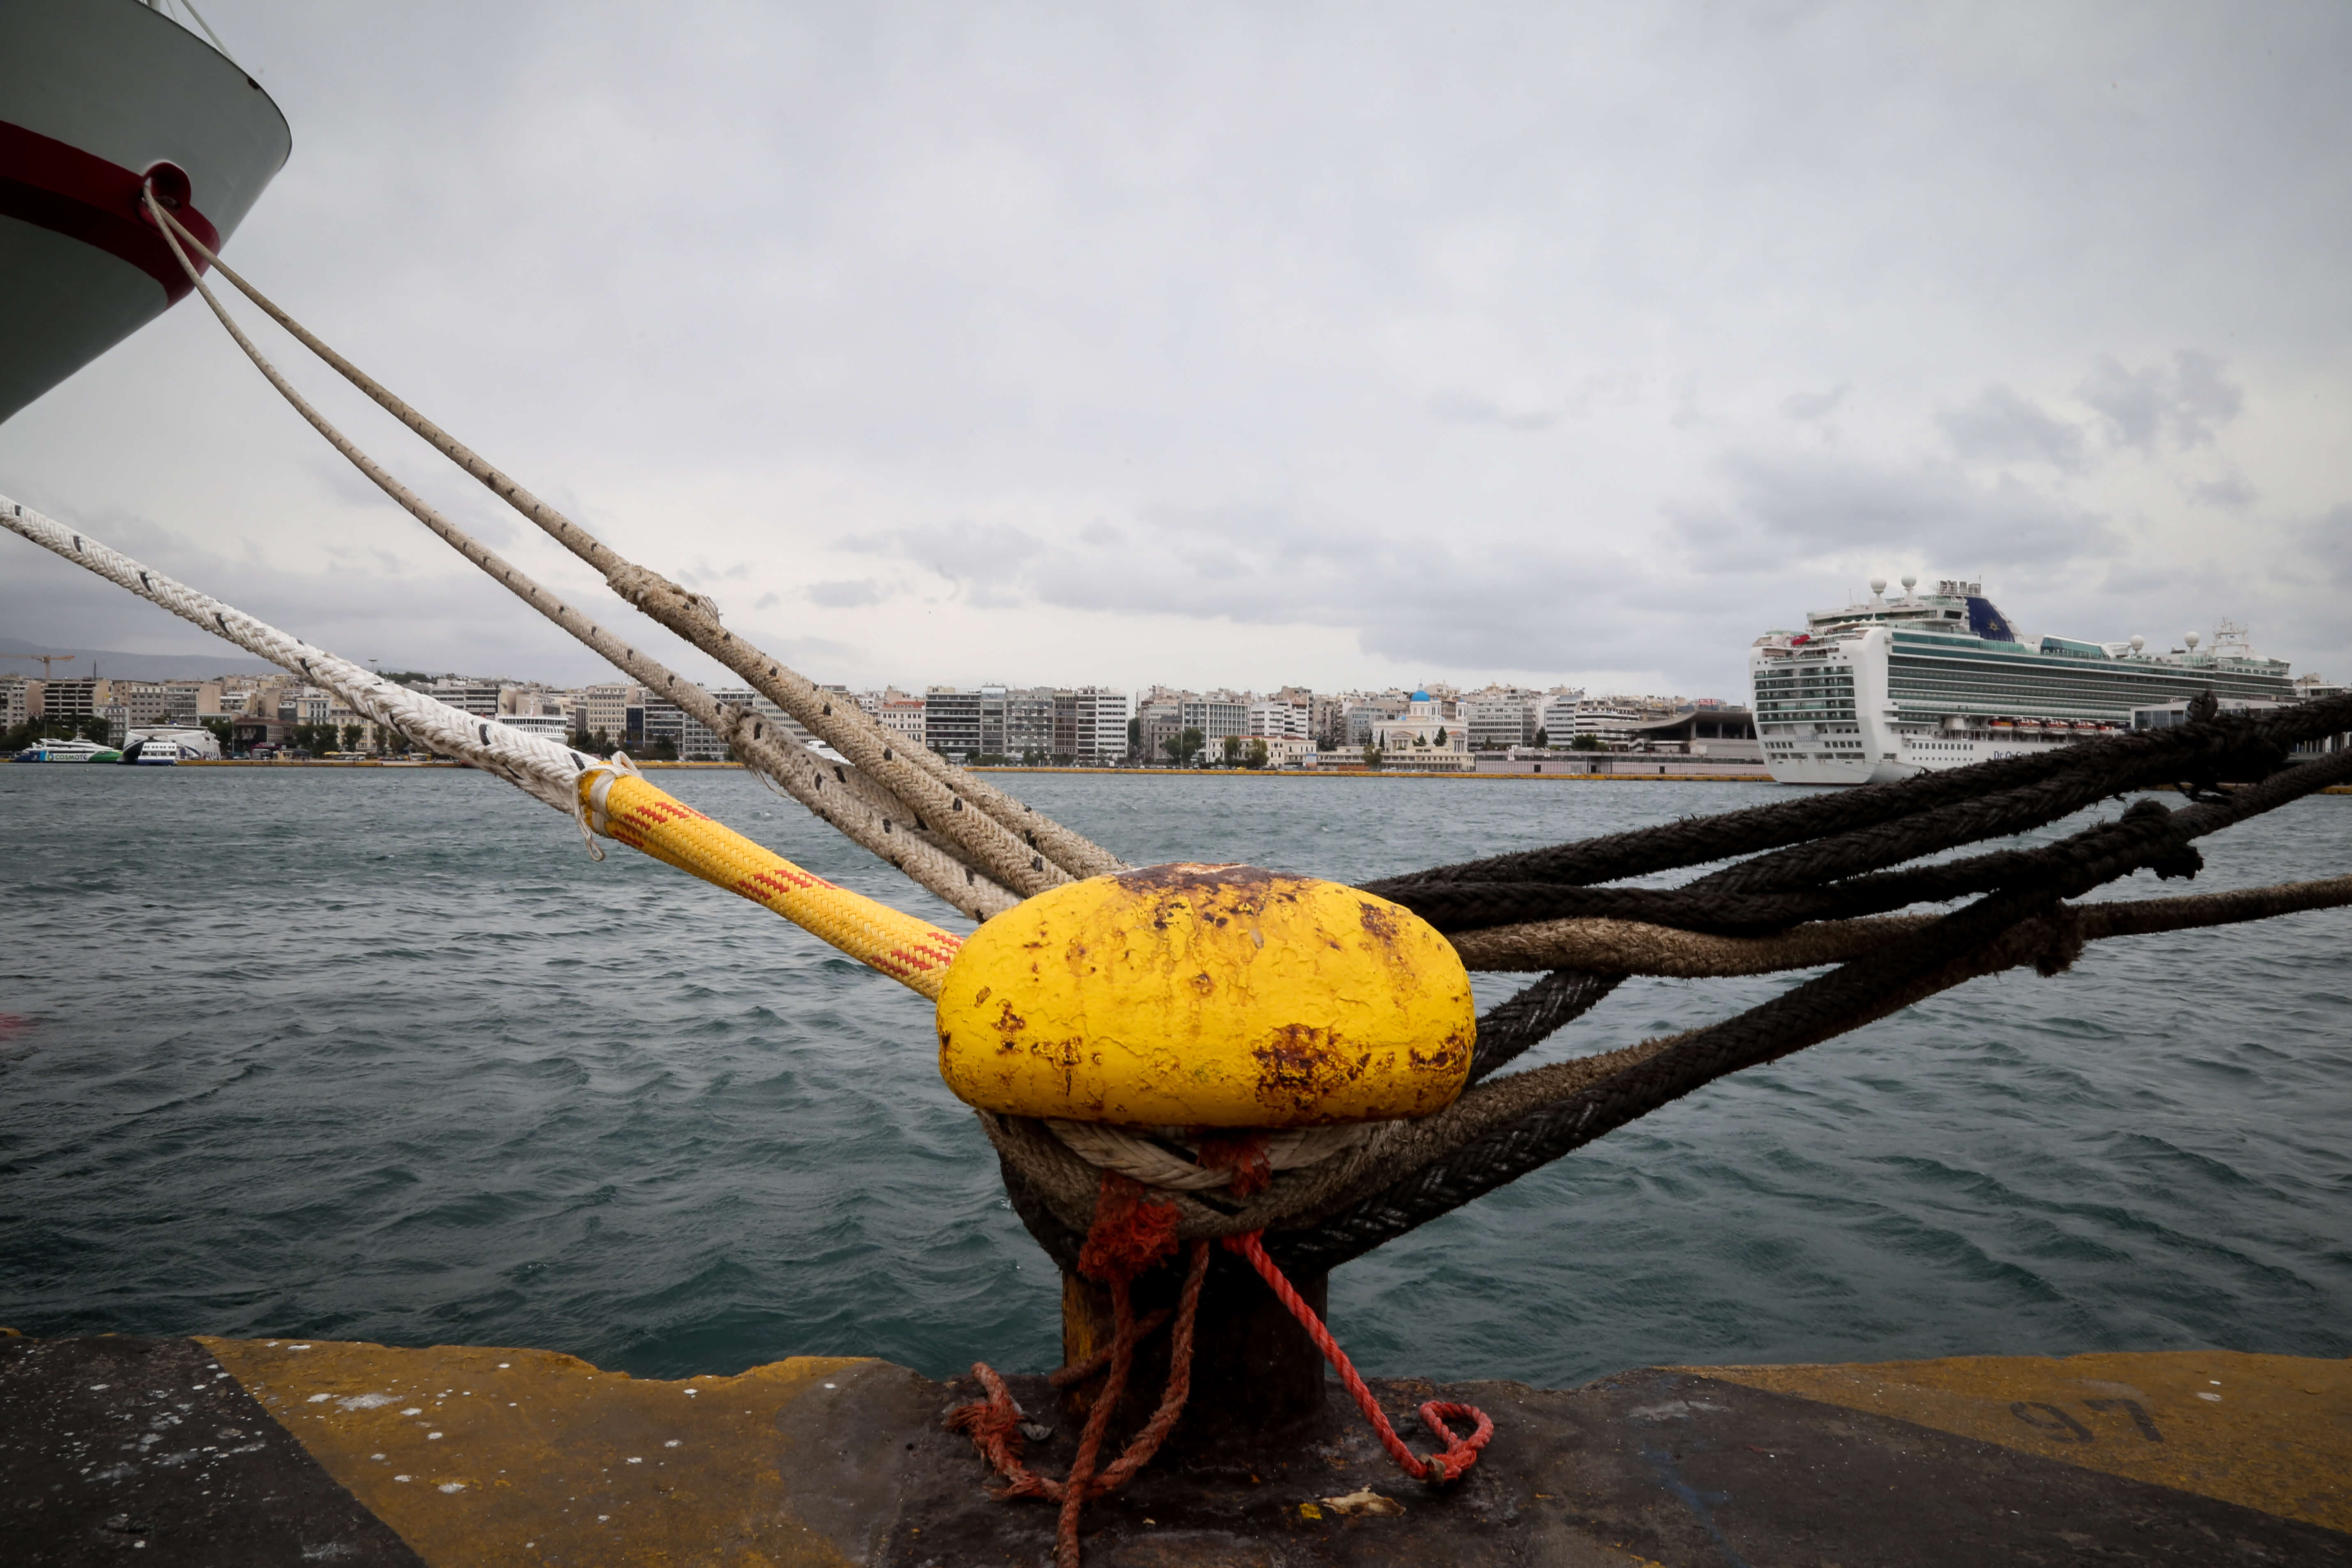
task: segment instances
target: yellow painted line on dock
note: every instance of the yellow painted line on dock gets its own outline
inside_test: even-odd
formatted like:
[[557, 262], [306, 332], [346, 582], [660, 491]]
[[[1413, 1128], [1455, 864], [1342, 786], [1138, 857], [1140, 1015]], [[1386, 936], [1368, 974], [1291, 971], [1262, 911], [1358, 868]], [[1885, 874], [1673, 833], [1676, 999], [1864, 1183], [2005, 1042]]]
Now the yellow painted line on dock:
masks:
[[2340, 1531], [2352, 1531], [2352, 1362], [2213, 1351], [2042, 1357], [1971, 1357], [1870, 1364], [1688, 1367], [1682, 1371], [1895, 1418], [2086, 1468], [2169, 1487]]
[[313, 1340], [268, 1342], [201, 1337], [197, 1340], [364, 1506], [436, 1568], [509, 1564], [727, 1564], [733, 1568], [836, 1568], [853, 1560], [791, 1509], [795, 1441], [779, 1420], [793, 1404], [878, 1363], [861, 1358], [794, 1357], [730, 1377], [640, 1381], [554, 1352], [446, 1346], [421, 1350]]

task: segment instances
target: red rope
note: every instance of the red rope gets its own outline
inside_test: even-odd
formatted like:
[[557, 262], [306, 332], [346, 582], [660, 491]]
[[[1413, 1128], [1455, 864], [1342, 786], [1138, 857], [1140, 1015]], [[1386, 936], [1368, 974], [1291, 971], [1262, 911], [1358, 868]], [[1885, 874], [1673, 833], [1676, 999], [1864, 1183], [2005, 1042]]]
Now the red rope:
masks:
[[983, 1457], [1008, 1482], [999, 1498], [1041, 1497], [1060, 1503], [1055, 1557], [1057, 1568], [1079, 1568], [1078, 1522], [1083, 1502], [1118, 1489], [1150, 1461], [1180, 1416], [1189, 1395], [1194, 1323], [1211, 1255], [1207, 1242], [1195, 1242], [1173, 1322], [1168, 1382], [1158, 1409], [1116, 1459], [1097, 1474], [1095, 1469], [1110, 1417], [1123, 1394], [1137, 1343], [1168, 1316], [1161, 1311], [1139, 1321], [1132, 1311], [1131, 1279], [1176, 1249], [1174, 1209], [1163, 1202], [1147, 1200], [1140, 1184], [1107, 1171], [1080, 1265], [1081, 1271], [1108, 1284], [1113, 1299], [1115, 1331], [1108, 1350], [1053, 1375], [1051, 1383], [1076, 1382], [1107, 1358], [1109, 1371], [1090, 1411], [1068, 1478], [1058, 1480], [1032, 1472], [1023, 1461], [1022, 1412], [999, 1374], [982, 1362], [972, 1366], [985, 1396], [949, 1412], [947, 1427], [969, 1433]]
[[[1495, 1431], [1492, 1419], [1475, 1406], [1458, 1403], [1431, 1401], [1420, 1405], [1419, 1415], [1425, 1426], [1445, 1445], [1442, 1451], [1424, 1458], [1415, 1456], [1395, 1431], [1371, 1393], [1315, 1310], [1298, 1294], [1261, 1244], [1258, 1231], [1223, 1238], [1223, 1246], [1248, 1260], [1281, 1302], [1299, 1322], [1335, 1371], [1393, 1460], [1412, 1478], [1441, 1485], [1452, 1482], [1471, 1468]], [[1466, 1438], [1458, 1438], [1445, 1422], [1447, 1417], [1475, 1420], [1475, 1430]]]
[[[1151, 1459], [1171, 1430], [1188, 1401], [1197, 1309], [1211, 1256], [1207, 1242], [1195, 1242], [1173, 1321], [1168, 1383], [1155, 1414], [1109, 1465], [1096, 1470], [1110, 1419], [1125, 1391], [1137, 1343], [1168, 1317], [1163, 1310], [1139, 1321], [1133, 1311], [1131, 1282], [1177, 1249], [1175, 1210], [1130, 1178], [1106, 1171], [1079, 1265], [1080, 1272], [1107, 1285], [1113, 1300], [1114, 1331], [1110, 1346], [1048, 1378], [1056, 1386], [1076, 1382], [1108, 1363], [1106, 1380], [1089, 1412], [1068, 1476], [1059, 1481], [1029, 1469], [1023, 1461], [1022, 1412], [1001, 1376], [982, 1362], [972, 1366], [984, 1397], [949, 1412], [946, 1426], [968, 1433], [987, 1462], [1008, 1481], [999, 1499], [1040, 1497], [1060, 1504], [1055, 1547], [1056, 1568], [1079, 1568], [1078, 1520], [1085, 1502], [1121, 1488]], [[1224, 1238], [1223, 1247], [1247, 1259], [1333, 1367], [1395, 1463], [1410, 1476], [1434, 1485], [1449, 1484], [1471, 1468], [1494, 1433], [1493, 1421], [1475, 1405], [1433, 1401], [1420, 1405], [1420, 1418], [1444, 1447], [1427, 1458], [1416, 1456], [1400, 1437], [1349, 1358], [1252, 1233]], [[1261, 1149], [1239, 1141], [1217, 1161], [1244, 1173], [1263, 1160]], [[1446, 1418], [1475, 1420], [1469, 1437], [1456, 1437]]]

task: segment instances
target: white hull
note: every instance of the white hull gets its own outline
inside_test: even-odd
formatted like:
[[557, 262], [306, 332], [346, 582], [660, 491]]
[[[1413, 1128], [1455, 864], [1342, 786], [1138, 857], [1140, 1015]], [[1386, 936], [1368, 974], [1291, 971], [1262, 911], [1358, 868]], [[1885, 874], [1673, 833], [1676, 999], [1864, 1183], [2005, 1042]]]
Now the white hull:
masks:
[[1750, 652], [1757, 732], [1768, 771], [1778, 783], [1858, 785], [2047, 752], [2053, 747], [2127, 731], [2137, 710], [2178, 702], [2209, 689], [2228, 702], [2276, 702], [2294, 698], [2286, 665], [2244, 653], [2142, 652], [2137, 644], [2087, 644], [2053, 637], [2021, 638], [1971, 584], [1946, 584], [1948, 591], [1813, 614], [1806, 634], [1769, 634]]
[[245, 71], [173, 20], [132, 0], [0, 0], [0, 420], [4, 420], [168, 308], [188, 287], [145, 218], [137, 196], [142, 177], [158, 163], [171, 163], [188, 175], [190, 227], [233, 233], [291, 150], [287, 124], [275, 105]]

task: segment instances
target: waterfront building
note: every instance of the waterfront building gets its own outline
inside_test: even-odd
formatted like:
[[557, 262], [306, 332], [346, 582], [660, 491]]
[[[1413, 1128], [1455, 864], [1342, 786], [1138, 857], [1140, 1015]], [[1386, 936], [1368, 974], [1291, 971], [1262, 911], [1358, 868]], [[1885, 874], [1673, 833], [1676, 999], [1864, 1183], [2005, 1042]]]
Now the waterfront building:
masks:
[[924, 742], [929, 748], [948, 759], [966, 761], [979, 754], [982, 749], [983, 693], [981, 688], [928, 687], [924, 700]]
[[[1053, 688], [1007, 689], [1003, 695], [1003, 737], [991, 745], [992, 735], [983, 733], [983, 753], [1033, 761], [1049, 759], [1057, 752], [1055, 731], [1056, 694]], [[984, 732], [989, 719], [983, 711]]]
[[69, 721], [95, 717], [100, 707], [112, 705], [111, 683], [95, 677], [50, 679], [35, 683], [38, 689], [39, 710], [33, 717]]
[[274, 747], [289, 745], [290, 724], [266, 712], [238, 714], [232, 721], [232, 745], [237, 752], [247, 752], [265, 744]]
[[1215, 693], [1204, 697], [1188, 698], [1179, 703], [1181, 728], [1198, 730], [1213, 748], [1227, 736], [1244, 737], [1249, 733], [1250, 705], [1229, 693]]
[[[292, 724], [317, 724], [328, 722], [331, 710], [340, 700], [326, 689], [311, 685], [281, 690], [277, 706], [277, 718]], [[492, 710], [480, 717], [496, 717], [496, 709]]]
[[641, 709], [639, 733], [641, 744], [650, 750], [667, 739], [677, 748], [679, 757], [684, 758], [686, 714], [673, 702], [648, 695]]
[[1141, 702], [1136, 712], [1139, 751], [1141, 760], [1147, 763], [1156, 765], [1171, 761], [1167, 743], [1180, 739], [1183, 730], [1181, 694], [1171, 694]]
[[1267, 766], [1271, 768], [1297, 768], [1317, 766], [1318, 748], [1312, 738], [1306, 735], [1267, 737], [1262, 741], [1267, 751]]
[[1404, 711], [1397, 717], [1380, 720], [1371, 725], [1371, 741], [1387, 755], [1390, 766], [1419, 765], [1405, 760], [1408, 756], [1426, 759], [1431, 752], [1461, 752], [1466, 756], [1469, 749], [1461, 718], [1443, 712], [1444, 703], [1426, 689], [1417, 689], [1409, 695]]
[[1334, 746], [1344, 737], [1344, 716], [1347, 705], [1342, 698], [1335, 694], [1313, 695], [1310, 703], [1310, 731], [1319, 746]]
[[926, 704], [924, 700], [892, 692], [885, 694], [875, 709], [875, 716], [884, 731], [912, 745], [926, 744], [925, 725]]
[[632, 704], [642, 703], [642, 689], [633, 684], [605, 683], [588, 686], [579, 690], [572, 704], [572, 720], [575, 731], [593, 737], [602, 731], [615, 745], [621, 743], [629, 732], [628, 710]]
[[1477, 693], [1462, 700], [1459, 714], [1470, 751], [1504, 750], [1532, 740], [1533, 727], [1528, 695], [1515, 689]]
[[1116, 761], [1127, 754], [1128, 725], [1130, 715], [1129, 699], [1124, 691], [1088, 686], [1056, 691], [1055, 755], [1084, 763], [1098, 764]]
[[1267, 740], [1283, 739], [1310, 740], [1313, 732], [1311, 693], [1299, 700], [1279, 695], [1276, 698], [1249, 703], [1247, 710], [1246, 733], [1252, 738]]
[[192, 718], [201, 710], [216, 710], [220, 691], [219, 682], [136, 680], [116, 679], [110, 681], [114, 704], [124, 710], [131, 725], [143, 727], [158, 725], [169, 720]]
[[497, 718], [505, 709], [502, 700], [504, 693], [501, 683], [448, 675], [431, 681], [423, 689], [430, 695], [477, 718]]
[[13, 730], [26, 724], [32, 716], [33, 704], [36, 694], [33, 689], [38, 683], [24, 677], [0, 676], [0, 731]]
[[1645, 752], [1679, 754], [1733, 762], [1760, 763], [1764, 754], [1748, 709], [1712, 703], [1662, 718], [1644, 720], [1626, 734], [1633, 749]]

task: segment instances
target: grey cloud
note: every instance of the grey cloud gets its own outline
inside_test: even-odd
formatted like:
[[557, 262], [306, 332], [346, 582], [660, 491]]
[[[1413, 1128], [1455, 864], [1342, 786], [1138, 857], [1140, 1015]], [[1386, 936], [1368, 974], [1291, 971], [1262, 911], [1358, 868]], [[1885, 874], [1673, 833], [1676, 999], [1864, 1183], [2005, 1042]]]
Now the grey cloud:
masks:
[[1429, 404], [1432, 414], [1440, 420], [1448, 423], [1488, 426], [1520, 433], [1533, 433], [1549, 429], [1559, 422], [1559, 414], [1550, 410], [1508, 410], [1488, 398], [1473, 394], [1448, 391], [1433, 396]]
[[1851, 391], [1851, 384], [1842, 383], [1826, 392], [1792, 394], [1782, 400], [1779, 409], [1784, 417], [1797, 422], [1812, 422], [1825, 419], [1843, 405]]
[[1847, 558], [1861, 554], [1936, 556], [1956, 570], [1992, 570], [2000, 564], [2039, 564], [2113, 551], [2116, 538], [2103, 518], [2004, 474], [1988, 484], [1978, 482], [1953, 465], [1932, 461], [1889, 465], [1809, 453], [1730, 453], [1718, 464], [1729, 492], [1728, 506], [1684, 503], [1668, 510], [1676, 532], [1705, 572], [1746, 572], [1775, 564]]
[[1352, 629], [1364, 651], [1445, 669], [1588, 668], [1612, 636], [1661, 623], [1638, 592], [1616, 597], [1580, 588], [1599, 569], [1621, 590], [1643, 575], [1640, 565], [1562, 543], [1523, 545], [1500, 553], [1438, 529], [1400, 537], [1268, 503], [1213, 507], [1150, 506], [1129, 531], [1086, 530], [1066, 542], [1003, 526], [916, 529], [866, 542], [915, 565], [953, 562], [953, 576], [978, 602], [1230, 621], [1250, 625], [1339, 626]]
[[2233, 469], [2212, 480], [2189, 481], [2183, 487], [2187, 493], [2200, 502], [2231, 511], [2244, 512], [2259, 499], [2259, 492], [2242, 474]]
[[2080, 427], [2058, 419], [2005, 384], [1986, 386], [1973, 400], [1958, 407], [1937, 410], [1936, 420], [1952, 448], [1964, 462], [2040, 462], [2073, 473], [2083, 467], [2084, 435]]
[[[870, 579], [822, 581], [810, 584], [805, 591], [810, 601], [822, 606], [840, 608], [859, 607], [879, 603], [886, 596], [880, 587]], [[772, 600], [773, 595], [769, 595], [762, 603]]]
[[[2337, 588], [2352, 588], [2352, 503], [2335, 506], [2321, 518], [2307, 525], [2302, 531], [2309, 557], [2326, 575], [2329, 582]], [[2336, 618], [2337, 626], [2342, 626], [2340, 610]]]
[[2210, 443], [2218, 428], [2237, 417], [2244, 406], [2242, 390], [2223, 375], [2223, 361], [2195, 350], [2178, 351], [2169, 369], [2156, 364], [2131, 370], [2111, 355], [2100, 355], [2076, 393], [2080, 400], [2099, 415], [2111, 445], [2134, 447], [2153, 454], [2160, 444], [2182, 449]]

